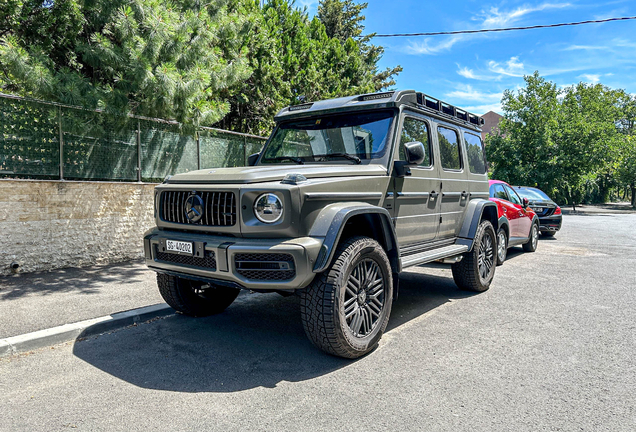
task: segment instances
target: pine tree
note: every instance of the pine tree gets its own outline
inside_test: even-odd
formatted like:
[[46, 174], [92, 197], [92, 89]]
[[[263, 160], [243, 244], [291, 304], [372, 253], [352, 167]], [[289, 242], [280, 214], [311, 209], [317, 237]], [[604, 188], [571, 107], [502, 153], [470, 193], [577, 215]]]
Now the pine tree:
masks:
[[244, 49], [231, 41], [240, 40], [248, 30], [251, 18], [239, 5], [232, 4], [233, 10], [229, 10], [230, 0], [220, 0], [203, 7], [195, 0], [59, 0], [48, 2], [9, 0], [0, 10], [8, 18], [0, 24], [0, 87], [2, 91], [89, 108], [100, 108], [108, 111], [174, 119], [187, 125], [211, 124], [223, 117], [230, 107], [219, 95], [222, 90], [248, 77], [250, 73]]

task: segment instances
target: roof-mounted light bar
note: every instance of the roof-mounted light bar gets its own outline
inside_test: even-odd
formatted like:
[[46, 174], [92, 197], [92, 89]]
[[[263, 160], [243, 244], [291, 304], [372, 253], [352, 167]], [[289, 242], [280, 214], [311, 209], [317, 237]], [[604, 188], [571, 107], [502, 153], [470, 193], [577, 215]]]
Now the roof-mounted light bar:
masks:
[[307, 104], [303, 104], [294, 106], [290, 106], [288, 110], [291, 111], [298, 111], [308, 109], [312, 107], [313, 105], [313, 103], [305, 103]]
[[359, 99], [361, 101], [366, 101], [390, 98], [393, 96], [394, 92], [393, 91], [389, 92], [377, 93], [365, 95], [360, 96]]
[[452, 105], [431, 97], [418, 91], [416, 100], [419, 105], [432, 109], [439, 112], [465, 121], [478, 126], [482, 126], [485, 122], [484, 119], [474, 114], [469, 113]]

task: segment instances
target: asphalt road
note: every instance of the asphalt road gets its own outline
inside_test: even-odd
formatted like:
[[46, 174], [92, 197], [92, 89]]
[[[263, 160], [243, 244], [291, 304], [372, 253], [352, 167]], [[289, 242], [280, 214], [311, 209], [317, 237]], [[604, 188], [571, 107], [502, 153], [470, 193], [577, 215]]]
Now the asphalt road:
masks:
[[564, 228], [554, 240], [542, 240], [536, 253], [523, 253], [520, 248], [509, 251], [509, 260], [497, 270], [491, 290], [475, 296], [455, 289], [449, 270], [430, 266], [405, 273], [388, 329], [377, 350], [356, 362], [331, 357], [313, 348], [303, 334], [296, 299], [269, 295], [244, 294], [222, 315], [201, 319], [172, 316], [107, 334], [0, 360], [0, 431], [53, 431], [73, 429], [91, 431], [206, 430], [381, 431], [636, 431], [636, 215], [565, 216]]

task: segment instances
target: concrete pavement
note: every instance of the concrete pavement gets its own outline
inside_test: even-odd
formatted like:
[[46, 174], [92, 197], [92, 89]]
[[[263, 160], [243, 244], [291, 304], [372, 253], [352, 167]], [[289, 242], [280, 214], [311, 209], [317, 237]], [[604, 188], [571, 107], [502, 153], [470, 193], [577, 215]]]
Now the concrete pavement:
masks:
[[476, 295], [456, 290], [448, 269], [432, 266], [417, 268], [403, 275], [400, 296], [395, 303], [389, 327], [378, 350], [355, 362], [334, 358], [314, 349], [304, 336], [295, 299], [269, 295], [245, 294], [222, 315], [200, 319], [173, 315], [144, 324], [23, 355], [0, 359], [0, 430], [140, 430], [290, 430], [525, 431], [635, 431], [636, 415], [633, 394], [636, 382], [636, 215], [601, 214], [564, 217], [564, 229], [553, 239], [542, 240], [535, 254], [511, 249], [507, 263], [497, 269], [493, 285], [488, 292]]

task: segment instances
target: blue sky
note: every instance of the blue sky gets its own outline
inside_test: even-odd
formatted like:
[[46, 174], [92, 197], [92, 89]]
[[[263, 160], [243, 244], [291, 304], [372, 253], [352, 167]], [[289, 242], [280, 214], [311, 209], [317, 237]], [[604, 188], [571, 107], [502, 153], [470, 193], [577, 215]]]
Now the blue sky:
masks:
[[[541, 75], [561, 86], [568, 86], [579, 82], [600, 83], [636, 94], [636, 20], [556, 28], [505, 32], [492, 34], [374, 39], [374, 43], [385, 47], [385, 54], [379, 65], [383, 68], [399, 64], [405, 69], [397, 78], [397, 88], [418, 90], [478, 114], [492, 110], [501, 113], [500, 102], [503, 90], [523, 87], [523, 76], [538, 70]], [[585, 0], [533, 2], [523, 1], [466, 1], [395, 0], [391, 2], [367, 0], [369, 4], [366, 10], [366, 33], [410, 33], [540, 25], [627, 16], [636, 16], [636, 0], [595, 1]], [[307, 5], [310, 15], [315, 14], [318, 1], [302, 0], [296, 4]]]

